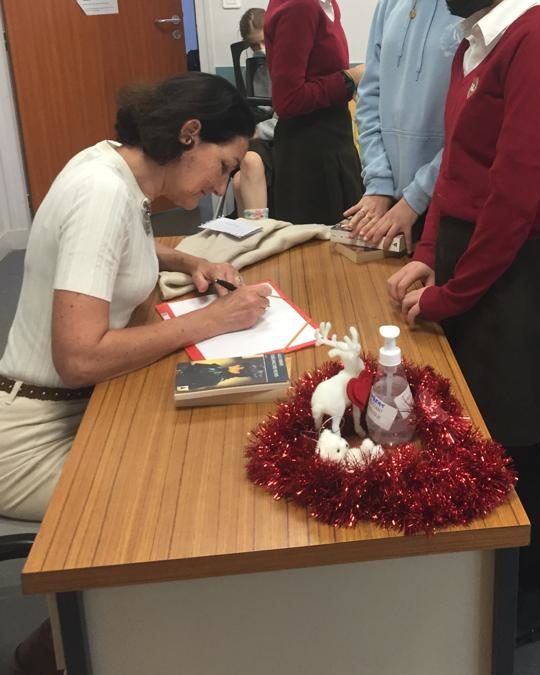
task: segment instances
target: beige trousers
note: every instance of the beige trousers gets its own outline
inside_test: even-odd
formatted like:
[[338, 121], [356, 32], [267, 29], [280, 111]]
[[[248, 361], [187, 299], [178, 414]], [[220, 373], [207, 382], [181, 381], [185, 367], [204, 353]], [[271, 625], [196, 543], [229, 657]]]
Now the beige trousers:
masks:
[[15, 396], [18, 386], [17, 382], [11, 393], [0, 392], [0, 515], [18, 519], [41, 521], [59, 477], [66, 456], [71, 446], [88, 401], [43, 401]]

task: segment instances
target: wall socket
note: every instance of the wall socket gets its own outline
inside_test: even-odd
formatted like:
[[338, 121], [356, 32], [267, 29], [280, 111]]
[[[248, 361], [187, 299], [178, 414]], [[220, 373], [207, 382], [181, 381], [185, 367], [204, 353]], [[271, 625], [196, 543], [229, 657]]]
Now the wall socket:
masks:
[[222, 7], [225, 9], [240, 9], [241, 7], [241, 0], [222, 0]]

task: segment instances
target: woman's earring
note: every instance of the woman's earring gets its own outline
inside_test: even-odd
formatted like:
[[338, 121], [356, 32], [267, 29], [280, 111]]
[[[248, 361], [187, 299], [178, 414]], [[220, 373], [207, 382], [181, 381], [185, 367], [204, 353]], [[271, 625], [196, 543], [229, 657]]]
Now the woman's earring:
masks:
[[191, 147], [194, 143], [194, 137], [192, 136], [187, 136], [185, 140], [182, 141], [182, 144], [186, 147]]

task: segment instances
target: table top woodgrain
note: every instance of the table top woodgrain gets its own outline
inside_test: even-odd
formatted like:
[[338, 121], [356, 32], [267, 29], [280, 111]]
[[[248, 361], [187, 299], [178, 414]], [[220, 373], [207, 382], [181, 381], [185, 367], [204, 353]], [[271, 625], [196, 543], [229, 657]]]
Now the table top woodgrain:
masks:
[[[467, 527], [454, 527], [433, 535], [406, 536], [364, 522], [351, 529], [332, 528], [308, 517], [305, 510], [287, 501], [278, 501], [246, 480], [244, 452], [248, 434], [274, 406], [270, 404], [224, 406], [176, 410], [173, 403], [173, 377], [176, 362], [186, 356], [177, 352], [146, 368], [99, 385], [93, 395], [23, 573], [23, 588], [28, 592], [52, 592], [243, 573], [446, 552], [513, 547], [528, 544], [529, 522], [515, 493], [498, 509]], [[431, 324], [408, 330], [386, 296], [386, 278], [404, 261], [390, 258], [357, 266], [335, 252], [329, 242], [314, 241], [272, 257], [242, 272], [248, 282], [271, 278], [301, 308], [317, 321], [329, 320], [339, 336], [351, 325], [358, 326], [363, 348], [375, 354], [380, 342], [378, 326], [394, 322], [403, 328], [399, 343], [405, 356], [419, 364], [430, 364], [447, 378], [476, 425], [485, 432], [484, 424], [441, 329]], [[328, 361], [327, 347], [301, 349], [293, 355], [293, 377]], [[159, 299], [157, 292], [134, 313], [133, 324], [161, 320], [153, 307]], [[179, 238], [166, 238], [165, 243], [175, 245]]]

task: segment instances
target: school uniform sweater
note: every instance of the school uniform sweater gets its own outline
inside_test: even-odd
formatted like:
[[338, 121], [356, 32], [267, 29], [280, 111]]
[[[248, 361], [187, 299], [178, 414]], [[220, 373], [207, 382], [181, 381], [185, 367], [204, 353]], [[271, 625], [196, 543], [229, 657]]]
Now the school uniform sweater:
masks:
[[428, 319], [438, 321], [464, 313], [471, 308], [512, 264], [518, 252], [527, 239], [540, 238], [540, 70], [537, 66], [540, 58], [540, 7], [533, 7], [509, 26], [492, 52], [466, 76], [463, 72], [463, 58], [469, 43], [465, 41], [461, 44], [454, 60], [445, 114], [445, 145], [441, 167], [426, 221], [422, 238], [413, 257], [435, 269], [435, 252], [438, 224], [441, 218], [448, 216], [475, 223], [475, 229], [467, 249], [456, 265], [453, 278], [443, 285], [427, 287], [420, 299], [421, 315]]
[[349, 67], [349, 56], [346, 38], [340, 22], [340, 11], [337, 3], [333, 0], [334, 16], [333, 22], [319, 3], [312, 0], [270, 0], [265, 16], [264, 30], [267, 59], [272, 81], [272, 98], [273, 106], [278, 115], [284, 119], [310, 113], [316, 110], [347, 102], [348, 98], [342, 72]]

